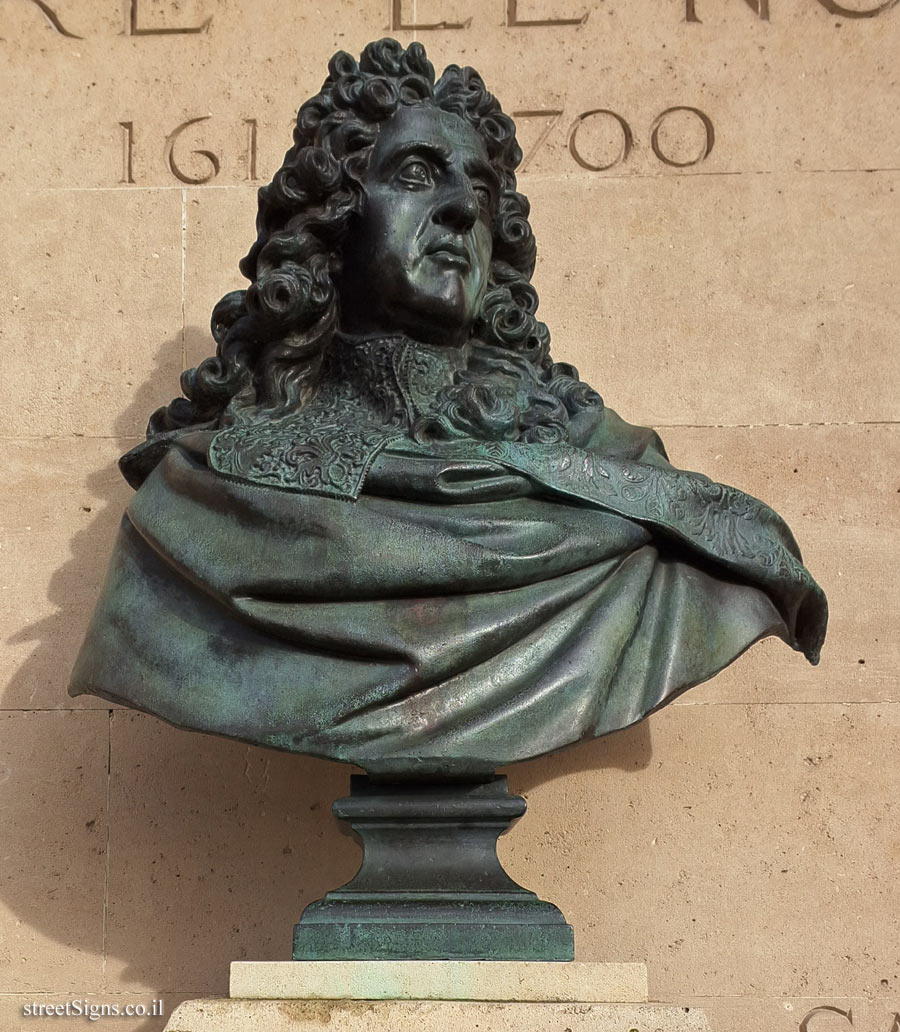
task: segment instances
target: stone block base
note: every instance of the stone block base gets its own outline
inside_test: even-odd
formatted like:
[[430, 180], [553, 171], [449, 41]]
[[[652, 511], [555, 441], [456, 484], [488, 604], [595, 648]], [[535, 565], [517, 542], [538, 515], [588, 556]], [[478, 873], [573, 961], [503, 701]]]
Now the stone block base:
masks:
[[323, 1028], [334, 1028], [346, 1032], [440, 1032], [479, 1028], [499, 1032], [711, 1032], [701, 1011], [664, 1005], [640, 1004], [609, 1004], [395, 1001], [327, 1001], [207, 999], [184, 1002], [174, 1011], [164, 1032], [322, 1032]]
[[289, 961], [243, 962], [231, 963], [229, 996], [233, 999], [256, 1000], [385, 1000], [574, 1003], [646, 1003], [648, 999], [647, 971], [644, 963], [526, 962], [480, 961]]

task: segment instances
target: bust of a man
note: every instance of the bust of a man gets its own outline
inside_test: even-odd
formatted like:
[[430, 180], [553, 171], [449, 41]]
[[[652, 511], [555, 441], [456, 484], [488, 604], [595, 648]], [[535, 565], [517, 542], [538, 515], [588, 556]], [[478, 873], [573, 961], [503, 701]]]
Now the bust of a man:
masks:
[[175, 724], [276, 748], [345, 760], [381, 775], [475, 775], [629, 725], [724, 667], [758, 639], [774, 633], [815, 662], [825, 632], [826, 604], [784, 522], [756, 498], [672, 466], [656, 433], [622, 421], [569, 364], [553, 362], [530, 280], [536, 258], [527, 200], [515, 188], [520, 153], [513, 124], [473, 70], [450, 66], [437, 81], [421, 45], [384, 40], [367, 47], [360, 61], [338, 52], [321, 91], [300, 108], [293, 144], [271, 184], [260, 190], [256, 242], [240, 266], [251, 286], [225, 296], [212, 314], [217, 354], [183, 376], [184, 396], [153, 415], [145, 443], [121, 459], [123, 473], [138, 491], [125, 517], [104, 592], [73, 676], [72, 693], [90, 692], [155, 714]]

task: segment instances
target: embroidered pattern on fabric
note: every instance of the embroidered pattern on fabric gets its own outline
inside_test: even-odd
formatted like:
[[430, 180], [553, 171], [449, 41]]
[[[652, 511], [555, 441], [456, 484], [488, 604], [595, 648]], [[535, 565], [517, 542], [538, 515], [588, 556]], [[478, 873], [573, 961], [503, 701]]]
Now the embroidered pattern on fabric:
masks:
[[462, 356], [455, 352], [437, 352], [412, 346], [408, 346], [394, 351], [394, 371], [398, 385], [406, 400], [412, 418], [429, 411], [439, 391], [452, 381], [453, 373], [463, 366]]
[[554, 491], [600, 505], [623, 516], [654, 525], [739, 573], [752, 572], [786, 599], [788, 584], [818, 595], [822, 593], [796, 555], [792, 535], [780, 517], [764, 503], [732, 487], [716, 483], [704, 475], [635, 461], [621, 461], [564, 444], [548, 445], [470, 440], [424, 445], [413, 442], [408, 433], [412, 420], [427, 409], [442, 386], [450, 383], [461, 357], [419, 347], [403, 337], [353, 342], [343, 339], [326, 367], [317, 396], [297, 412], [279, 421], [231, 427], [216, 434], [209, 447], [209, 465], [220, 473], [259, 484], [353, 500], [359, 497], [368, 471], [380, 451], [394, 443], [405, 453], [454, 458], [481, 458], [523, 474]]
[[212, 469], [229, 476], [269, 486], [356, 500], [367, 472], [376, 456], [389, 442], [406, 437], [413, 418], [426, 409], [441, 387], [449, 383], [461, 357], [452, 353], [435, 353], [399, 336], [360, 340], [336, 338], [334, 350], [325, 363], [317, 394], [297, 412], [276, 421], [237, 425], [216, 433], [209, 446], [208, 461]]
[[479, 457], [490, 459], [523, 473], [548, 486], [603, 505], [625, 516], [659, 525], [725, 563], [741, 569], [756, 565], [765, 578], [786, 579], [807, 588], [818, 588], [813, 579], [785, 541], [794, 542], [785, 523], [769, 506], [733, 487], [717, 483], [701, 474], [636, 462], [622, 462], [564, 445], [536, 447], [515, 442], [476, 442], [473, 448]]
[[307, 429], [313, 437], [304, 432], [304, 427], [295, 425], [287, 428], [268, 427], [251, 437], [227, 431], [218, 434], [210, 444], [209, 459], [211, 467], [221, 473], [260, 484], [350, 499], [358, 498], [366, 472], [377, 454], [395, 435], [376, 425], [367, 430], [360, 426], [349, 428], [333, 425], [310, 424]]

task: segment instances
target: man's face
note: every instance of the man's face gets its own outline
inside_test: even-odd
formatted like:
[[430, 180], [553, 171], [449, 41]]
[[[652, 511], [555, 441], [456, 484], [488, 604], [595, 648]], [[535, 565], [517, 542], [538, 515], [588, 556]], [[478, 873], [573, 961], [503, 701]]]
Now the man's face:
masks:
[[491, 255], [491, 220], [499, 198], [499, 184], [477, 132], [460, 117], [425, 104], [401, 108], [381, 128], [363, 185], [365, 198], [362, 214], [344, 246], [344, 269], [341, 287], [343, 329], [351, 333], [404, 332], [419, 340], [453, 346], [465, 342], [484, 295]]

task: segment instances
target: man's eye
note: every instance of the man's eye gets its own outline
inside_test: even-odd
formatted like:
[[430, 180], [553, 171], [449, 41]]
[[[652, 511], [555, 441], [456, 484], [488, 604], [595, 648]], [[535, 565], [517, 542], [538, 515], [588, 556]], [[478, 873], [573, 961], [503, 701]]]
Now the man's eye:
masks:
[[482, 184], [474, 184], [473, 189], [480, 208], [486, 212], [490, 212], [493, 205], [493, 196], [491, 190], [486, 186]]
[[426, 163], [420, 160], [411, 160], [404, 164], [400, 171], [400, 176], [403, 181], [419, 185], [432, 185], [432, 177], [430, 168]]

